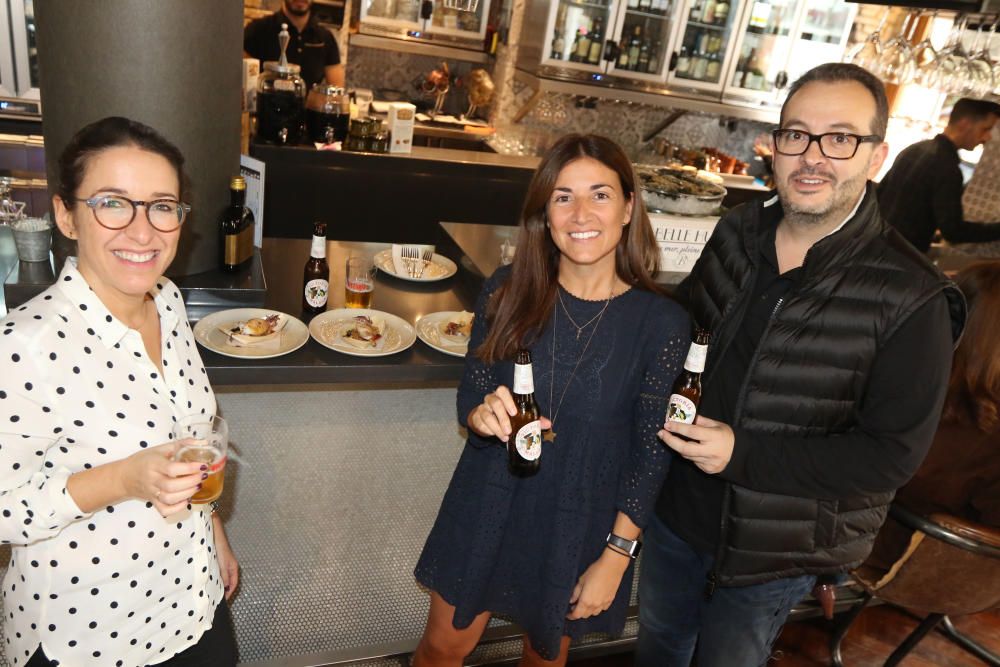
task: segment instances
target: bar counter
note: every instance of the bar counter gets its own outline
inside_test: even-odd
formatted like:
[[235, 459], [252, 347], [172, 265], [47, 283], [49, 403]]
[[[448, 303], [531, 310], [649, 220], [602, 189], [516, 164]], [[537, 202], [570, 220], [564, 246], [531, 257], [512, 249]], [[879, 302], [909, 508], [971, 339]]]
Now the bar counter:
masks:
[[[407, 350], [384, 357], [357, 357], [335, 352], [310, 339], [303, 347], [287, 355], [271, 359], [248, 359], [227, 357], [202, 348], [201, 353], [213, 385], [351, 384], [386, 385], [422, 382], [444, 382], [456, 384], [461, 375], [464, 360], [437, 351], [418, 340]], [[471, 310], [482, 280], [460, 267], [458, 275], [436, 282], [416, 283], [377, 272], [372, 308], [396, 315], [413, 324], [422, 316], [433, 312]], [[308, 258], [311, 242], [299, 239], [265, 238], [261, 252], [267, 284], [265, 307], [293, 315], [308, 325], [313, 316], [302, 311], [303, 268]], [[344, 263], [349, 255], [372, 255], [391, 246], [385, 243], [328, 241], [327, 257], [330, 268], [329, 309], [344, 307]], [[458, 264], [460, 259], [453, 247], [438, 249]], [[189, 308], [190, 319], [196, 320], [208, 313]]]

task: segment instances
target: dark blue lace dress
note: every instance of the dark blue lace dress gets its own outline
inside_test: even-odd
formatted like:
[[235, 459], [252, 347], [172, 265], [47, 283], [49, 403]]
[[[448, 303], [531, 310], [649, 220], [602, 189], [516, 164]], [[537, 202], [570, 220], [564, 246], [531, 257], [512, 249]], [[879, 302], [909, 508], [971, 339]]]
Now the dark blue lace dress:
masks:
[[[580, 575], [601, 555], [619, 510], [642, 528], [647, 524], [669, 465], [671, 452], [655, 435], [663, 424], [668, 393], [683, 364], [690, 338], [688, 317], [680, 306], [664, 297], [633, 288], [612, 300], [602, 318], [584, 329], [580, 338], [557, 302], [554, 335], [552, 320], [531, 349], [536, 400], [544, 416], [551, 416], [569, 382], [555, 421], [556, 442], [544, 442], [540, 470], [534, 477], [518, 478], [508, 473], [506, 449], [499, 440], [481, 438], [471, 432], [415, 571], [416, 579], [456, 607], [454, 626], [466, 628], [477, 614], [487, 610], [514, 621], [526, 630], [534, 649], [547, 660], [557, 656], [562, 635], [577, 639], [589, 632], [621, 633], [631, 590], [633, 567], [626, 572], [612, 607], [589, 619], [567, 621], [569, 598]], [[512, 386], [513, 362], [486, 365], [469, 352], [457, 399], [459, 422], [500, 384]], [[484, 308], [488, 296], [510, 272], [504, 267], [489, 280], [479, 298], [469, 350], [477, 348], [486, 336]], [[563, 302], [578, 325], [598, 315], [605, 302], [582, 301], [562, 290]], [[598, 328], [574, 374], [573, 370], [594, 327]]]

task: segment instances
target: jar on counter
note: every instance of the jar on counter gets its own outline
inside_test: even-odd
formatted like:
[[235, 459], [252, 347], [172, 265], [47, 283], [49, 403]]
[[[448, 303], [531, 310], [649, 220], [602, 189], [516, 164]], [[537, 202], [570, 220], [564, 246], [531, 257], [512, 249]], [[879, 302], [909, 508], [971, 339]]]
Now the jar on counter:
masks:
[[388, 129], [381, 120], [375, 118], [359, 119], [351, 119], [348, 135], [343, 146], [344, 150], [361, 152], [388, 153], [389, 139]]
[[323, 83], [315, 83], [306, 98], [305, 111], [306, 122], [310, 141], [320, 143], [332, 143], [336, 141], [344, 141], [347, 135], [350, 116], [350, 99], [343, 88]]
[[304, 104], [306, 93], [306, 85], [300, 74], [301, 66], [288, 63], [285, 52], [289, 38], [287, 24], [283, 24], [279, 37], [282, 58], [278, 61], [266, 61], [258, 83], [257, 110], [257, 135], [258, 140], [281, 144], [297, 144], [301, 142], [304, 117]]

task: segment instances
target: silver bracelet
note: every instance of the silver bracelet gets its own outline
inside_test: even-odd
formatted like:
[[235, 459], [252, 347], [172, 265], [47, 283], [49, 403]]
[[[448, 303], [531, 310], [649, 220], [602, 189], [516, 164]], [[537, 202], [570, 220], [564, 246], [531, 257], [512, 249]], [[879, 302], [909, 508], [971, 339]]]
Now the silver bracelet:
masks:
[[211, 511], [210, 514], [213, 515], [218, 513], [221, 507], [220, 503], [216, 500], [217, 501], [211, 501], [210, 504]]

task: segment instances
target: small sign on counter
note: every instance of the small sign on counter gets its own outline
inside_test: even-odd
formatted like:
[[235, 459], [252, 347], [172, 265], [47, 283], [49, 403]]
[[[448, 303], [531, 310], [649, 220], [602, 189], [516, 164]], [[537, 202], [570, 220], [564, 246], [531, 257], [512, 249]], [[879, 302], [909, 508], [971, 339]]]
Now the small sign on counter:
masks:
[[650, 212], [649, 216], [660, 251], [660, 271], [689, 273], [700, 255], [705, 245], [711, 236], [718, 221], [719, 216], [684, 216], [672, 214]]

